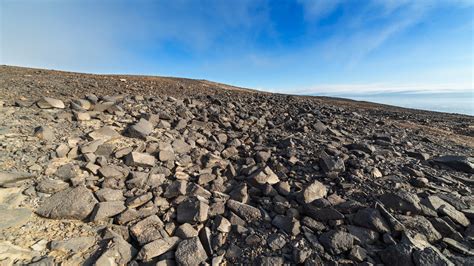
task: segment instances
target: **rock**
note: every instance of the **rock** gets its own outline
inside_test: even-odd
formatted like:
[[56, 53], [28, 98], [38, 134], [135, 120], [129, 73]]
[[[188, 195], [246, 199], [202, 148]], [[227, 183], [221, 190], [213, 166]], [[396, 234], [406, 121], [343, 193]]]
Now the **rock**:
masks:
[[231, 223], [225, 217], [218, 215], [215, 219], [216, 227], [217, 231], [224, 233], [229, 233], [231, 230]]
[[273, 219], [271, 224], [291, 235], [297, 236], [300, 232], [300, 222], [291, 217], [280, 215], [276, 215]]
[[56, 176], [62, 180], [69, 180], [76, 177], [78, 173], [78, 168], [74, 164], [70, 163], [63, 165], [58, 168], [55, 173], [55, 177]]
[[80, 150], [82, 154], [92, 153], [96, 152], [100, 145], [104, 144], [104, 140], [100, 139], [97, 139], [84, 144], [80, 146]]
[[163, 254], [171, 250], [177, 246], [180, 240], [178, 237], [168, 237], [170, 238], [165, 238], [156, 240], [145, 245], [144, 245], [138, 253], [136, 259], [144, 261], [149, 261], [154, 258]]
[[158, 239], [167, 238], [168, 236], [164, 229], [164, 224], [161, 220], [157, 215], [152, 215], [140, 221], [131, 227], [130, 228], [130, 232], [141, 245], [145, 244]]
[[36, 211], [37, 214], [44, 217], [55, 219], [73, 219], [84, 220], [91, 214], [97, 201], [90, 190], [89, 190], [84, 186], [78, 186], [78, 187], [66, 189], [55, 194], [45, 200]]
[[354, 239], [352, 235], [343, 231], [339, 230], [332, 230], [324, 233], [320, 236], [319, 240], [326, 250], [330, 253], [336, 255], [346, 251], [350, 250], [353, 246]]
[[421, 234], [425, 236], [429, 242], [434, 242], [440, 240], [442, 237], [440, 233], [435, 229], [428, 219], [427, 219], [423, 216], [417, 216], [413, 217], [407, 216], [402, 216], [401, 215], [400, 220], [404, 225], [407, 229], [412, 230]]
[[184, 154], [189, 152], [191, 148], [189, 144], [187, 144], [184, 140], [178, 139], [177, 139], [173, 141], [172, 145], [173, 151], [179, 154]]
[[21, 185], [24, 182], [33, 177], [33, 175], [28, 173], [18, 172], [12, 172], [0, 171], [0, 187], [13, 187]]
[[198, 237], [192, 237], [194, 238], [185, 239], [179, 243], [175, 252], [175, 258], [178, 265], [199, 265], [207, 259], [207, 255]]
[[303, 193], [303, 201], [306, 203], [310, 203], [317, 199], [324, 198], [327, 194], [327, 189], [325, 185], [318, 181], [315, 181], [312, 183], [307, 187], [306, 188]]
[[166, 198], [172, 198], [176, 197], [180, 195], [185, 195], [187, 190], [187, 182], [183, 180], [176, 180], [171, 183], [171, 184], [167, 186], [165, 191], [163, 195]]
[[96, 197], [102, 202], [107, 201], [121, 201], [125, 200], [125, 196], [124, 198], [123, 193], [121, 190], [119, 190], [108, 188], [104, 188], [95, 192]]
[[93, 131], [88, 134], [91, 139], [96, 140], [100, 139], [104, 141], [105, 142], [116, 139], [121, 137], [121, 135], [111, 127], [109, 126], [105, 126], [101, 128]]
[[243, 219], [248, 222], [251, 222], [259, 220], [262, 218], [262, 214], [260, 210], [259, 209], [249, 205], [230, 199], [227, 202], [227, 207], [234, 212]]
[[447, 244], [451, 249], [455, 250], [455, 251], [467, 256], [474, 256], [474, 250], [471, 250], [470, 248], [455, 240], [450, 238], [444, 238], [442, 239], [443, 243]]
[[344, 162], [342, 159], [338, 158], [335, 159], [330, 156], [324, 152], [323, 152], [320, 157], [319, 163], [324, 172], [328, 173], [331, 172], [341, 172], [345, 171], [345, 167]]
[[367, 251], [363, 248], [357, 245], [353, 247], [350, 252], [349, 257], [353, 260], [358, 262], [362, 262], [366, 259], [367, 255]]
[[164, 162], [171, 161], [175, 160], [175, 155], [173, 151], [171, 150], [162, 150], [161, 152], [160, 150], [158, 157], [160, 161]]
[[267, 167], [258, 170], [250, 176], [249, 175], [249, 179], [257, 184], [261, 185], [268, 184], [272, 185], [277, 183], [279, 182], [279, 178], [278, 177], [269, 167]]
[[125, 159], [125, 163], [130, 166], [153, 167], [156, 163], [156, 158], [151, 155], [144, 153], [134, 152], [130, 152]]
[[434, 163], [444, 165], [456, 170], [465, 172], [473, 174], [474, 172], [474, 157], [459, 156], [445, 155], [447, 156], [443, 156], [432, 159]]
[[105, 266], [125, 265], [130, 262], [137, 252], [133, 246], [126, 241], [120, 236], [114, 236], [113, 238], [109, 239], [104, 252], [100, 256], [95, 263], [97, 265], [107, 265]]
[[415, 250], [413, 254], [413, 260], [416, 266], [417, 265], [433, 265], [454, 266], [455, 264], [448, 260], [440, 251], [433, 247], [428, 247], [421, 250]]
[[387, 208], [403, 213], [417, 214], [421, 211], [420, 200], [417, 195], [409, 193], [404, 191], [402, 191], [395, 193], [391, 193], [391, 192], [383, 194], [380, 198], [380, 200]]
[[366, 153], [371, 154], [374, 152], [375, 152], [375, 147], [371, 145], [364, 143], [354, 143], [346, 146], [349, 150], [355, 150], [362, 151]]
[[285, 238], [282, 234], [273, 234], [269, 236], [267, 240], [268, 246], [273, 250], [279, 250], [283, 248], [287, 243], [286, 239]]
[[188, 223], [185, 223], [181, 225], [175, 230], [175, 236], [176, 236], [182, 239], [185, 239], [198, 236], [198, 232], [192, 225]]
[[58, 192], [63, 190], [69, 187], [69, 184], [61, 180], [46, 178], [39, 182], [37, 186], [36, 185], [36, 190], [43, 193], [47, 193], [50, 194]]
[[11, 242], [7, 241], [0, 241], [0, 262], [5, 265], [14, 265], [14, 261], [16, 264], [16, 262], [24, 260], [30, 261], [32, 258], [40, 255], [40, 253], [29, 250], [29, 249], [14, 245]]
[[0, 212], [2, 215], [2, 219], [0, 219], [0, 230], [3, 230], [12, 227], [18, 227], [23, 225], [27, 223], [30, 218], [32, 213], [29, 209], [23, 208], [8, 208], [4, 204], [0, 204]]
[[153, 128], [154, 128], [153, 124], [151, 123], [147, 120], [142, 118], [137, 123], [133, 125], [128, 128], [128, 135], [131, 137], [136, 138], [140, 138], [144, 139], [153, 132]]
[[65, 106], [64, 102], [58, 99], [56, 99], [48, 97], [44, 97], [36, 102], [37, 106], [42, 109], [50, 109], [54, 108], [63, 109], [65, 108]]
[[55, 135], [52, 129], [48, 126], [40, 126], [34, 129], [34, 136], [40, 139], [48, 141], [52, 141], [55, 139]]
[[91, 120], [91, 117], [89, 113], [87, 112], [76, 112], [75, 111], [74, 116], [77, 121], [87, 121]]
[[114, 216], [124, 211], [126, 208], [123, 201], [110, 201], [106, 202], [103, 202], [97, 203], [91, 215], [91, 220], [94, 221], [98, 221], [106, 219]]
[[206, 221], [208, 216], [209, 206], [195, 197], [191, 197], [179, 204], [177, 208], [177, 221], [180, 223], [189, 223], [202, 222]]
[[383, 233], [390, 232], [390, 228], [386, 221], [385, 220], [380, 214], [378, 210], [370, 208], [366, 208], [358, 211], [355, 215], [353, 219], [355, 224], [364, 227], [375, 230], [376, 231], [380, 233]]
[[451, 205], [442, 205], [438, 210], [440, 213], [449, 217], [455, 222], [465, 227], [469, 226], [470, 224], [470, 222], [468, 218], [461, 212], [457, 210]]
[[83, 252], [92, 246], [95, 242], [95, 238], [93, 237], [75, 237], [77, 238], [73, 238], [65, 240], [55, 240], [51, 241], [50, 245], [50, 249], [64, 252], [69, 253], [81, 253]]

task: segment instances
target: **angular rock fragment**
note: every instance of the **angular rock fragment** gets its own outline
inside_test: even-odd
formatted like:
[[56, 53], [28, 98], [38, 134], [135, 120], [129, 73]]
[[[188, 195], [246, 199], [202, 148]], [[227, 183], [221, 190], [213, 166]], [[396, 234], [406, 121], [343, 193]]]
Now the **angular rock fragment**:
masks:
[[164, 224], [161, 220], [157, 215], [152, 215], [140, 221], [131, 227], [130, 228], [130, 232], [141, 245], [145, 244], [158, 239], [166, 238], [169, 236], [164, 229]]
[[40, 127], [35, 128], [34, 135], [35, 136], [40, 139], [48, 141], [52, 141], [55, 139], [55, 135], [52, 129], [48, 126], [38, 126]]
[[177, 208], [177, 221], [180, 223], [189, 223], [204, 222], [208, 217], [209, 206], [195, 197], [191, 197], [179, 204]]
[[126, 209], [125, 205], [123, 201], [109, 201], [107, 202], [103, 202], [97, 203], [91, 215], [91, 220], [94, 221], [98, 221], [106, 219], [115, 216], [120, 213], [124, 211]]
[[177, 246], [180, 240], [178, 237], [170, 237], [168, 238], [158, 239], [143, 246], [138, 253], [136, 258], [137, 260], [148, 261], [167, 252], [171, 250]]
[[332, 254], [339, 254], [346, 251], [350, 250], [353, 246], [354, 239], [352, 235], [343, 231], [339, 230], [332, 230], [325, 233], [323, 233], [319, 239], [321, 243], [324, 247], [326, 250]]
[[97, 201], [91, 191], [84, 186], [78, 186], [78, 187], [66, 189], [55, 194], [45, 200], [36, 211], [37, 214], [44, 217], [55, 219], [73, 219], [84, 220], [91, 214]]
[[248, 222], [251, 222], [256, 221], [262, 218], [262, 214], [260, 210], [259, 209], [249, 205], [230, 199], [227, 202], [227, 207], [230, 209], [243, 219]]
[[327, 194], [327, 189], [325, 185], [318, 181], [315, 181], [303, 190], [303, 201], [306, 203], [310, 203], [317, 199], [324, 198]]
[[100, 139], [106, 142], [107, 141], [116, 139], [120, 137], [121, 135], [111, 127], [110, 126], [106, 126], [91, 132], [88, 134], [91, 139], [96, 140]]
[[447, 156], [443, 156], [435, 158], [432, 160], [437, 164], [439, 164], [447, 166], [453, 169], [473, 174], [474, 172], [474, 157], [459, 156], [445, 155]]
[[156, 163], [156, 159], [154, 156], [144, 153], [134, 152], [130, 152], [125, 159], [125, 163], [130, 166], [153, 167]]
[[268, 184], [272, 185], [277, 183], [279, 182], [279, 178], [278, 177], [269, 167], [267, 167], [258, 170], [250, 176], [249, 175], [249, 179], [257, 184], [261, 185]]
[[207, 255], [198, 237], [192, 237], [194, 238], [185, 239], [179, 243], [175, 252], [175, 258], [178, 265], [184, 265], [188, 266], [195, 265], [199, 265], [207, 259]]
[[153, 124], [151, 123], [147, 120], [142, 118], [135, 124], [129, 127], [127, 131], [129, 136], [135, 138], [140, 138], [144, 139], [145, 138], [153, 132], [153, 128], [154, 128]]

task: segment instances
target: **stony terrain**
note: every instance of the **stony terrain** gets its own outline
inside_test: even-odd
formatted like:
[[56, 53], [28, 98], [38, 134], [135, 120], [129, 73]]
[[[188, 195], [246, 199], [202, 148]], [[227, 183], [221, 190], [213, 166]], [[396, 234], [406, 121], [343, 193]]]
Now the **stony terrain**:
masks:
[[258, 92], [206, 81], [171, 78], [128, 76], [104, 76], [2, 66], [0, 72], [0, 265], [234, 265], [350, 265], [474, 265], [474, 195], [474, 117], [412, 110], [339, 99], [293, 96]]

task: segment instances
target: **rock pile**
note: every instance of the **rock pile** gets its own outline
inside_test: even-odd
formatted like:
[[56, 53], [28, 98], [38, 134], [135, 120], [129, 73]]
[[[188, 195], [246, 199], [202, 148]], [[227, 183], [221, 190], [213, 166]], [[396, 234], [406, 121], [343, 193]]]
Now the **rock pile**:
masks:
[[[197, 96], [180, 99], [164, 96], [89, 96], [68, 101], [44, 97], [29, 107], [10, 107], [38, 113], [48, 121], [47, 125], [38, 123], [31, 131], [31, 136], [39, 141], [43, 155], [35, 159], [37, 178], [25, 185], [25, 193], [38, 204], [35, 214], [50, 219], [76, 219], [92, 225], [101, 236], [97, 238], [71, 236], [69, 240], [54, 240], [35, 261], [54, 261], [54, 251], [71, 254], [86, 252], [81, 263], [101, 265], [136, 265], [147, 262], [156, 265], [252, 264], [275, 265], [293, 264], [318, 265], [336, 264], [439, 265], [474, 265], [474, 233], [473, 158], [473, 148], [448, 146], [424, 138], [383, 118], [331, 105], [317, 105], [311, 99], [280, 95], [249, 94], [236, 98], [224, 93], [216, 96]], [[32, 176], [5, 171], [0, 184], [20, 186]], [[17, 158], [18, 152], [7, 150], [4, 157]]]

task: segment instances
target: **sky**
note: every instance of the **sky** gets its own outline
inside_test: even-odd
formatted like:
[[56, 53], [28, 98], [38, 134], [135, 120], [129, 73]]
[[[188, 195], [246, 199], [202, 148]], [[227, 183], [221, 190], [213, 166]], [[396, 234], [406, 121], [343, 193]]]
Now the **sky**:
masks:
[[161, 1], [141, 0], [130, 1], [118, 0], [0, 0], [0, 64], [105, 74], [135, 74], [184, 77], [210, 80], [245, 87], [270, 91], [302, 94], [395, 91], [430, 91], [473, 90], [474, 62], [474, 1], [470, 0], [385, 0], [293, 0], [228, 0]]

